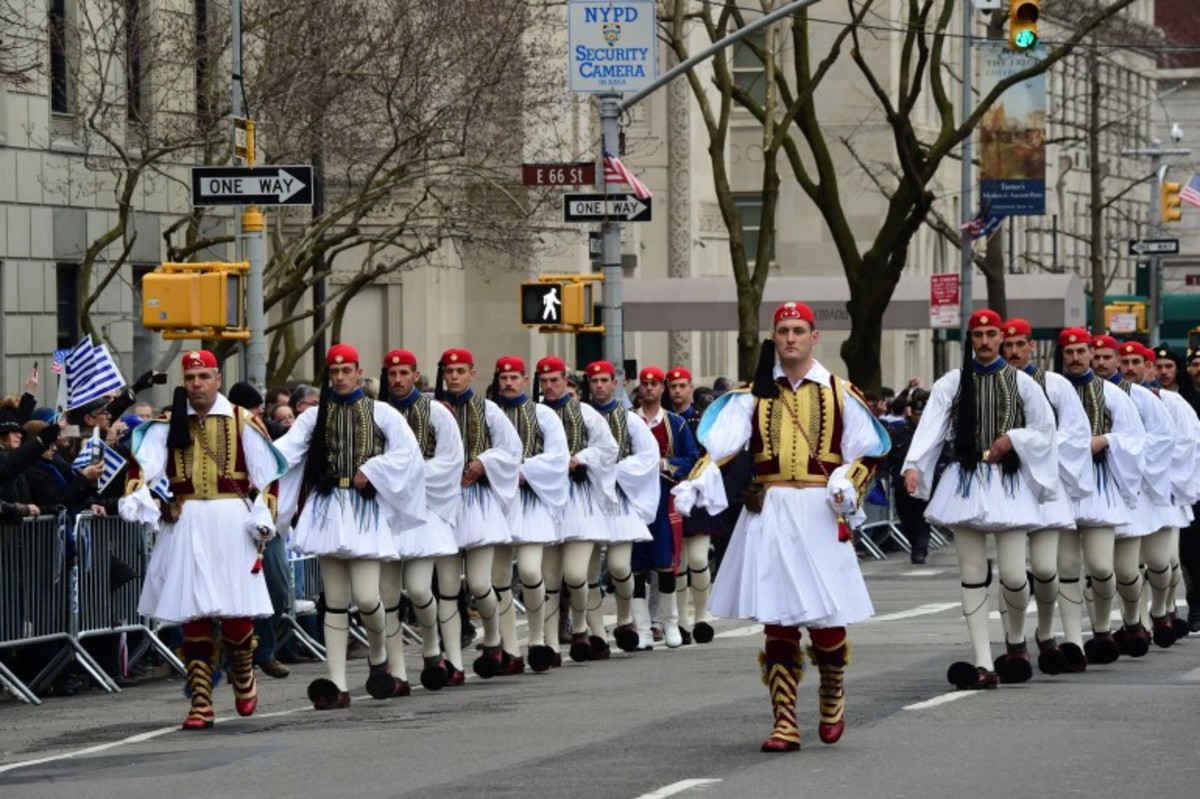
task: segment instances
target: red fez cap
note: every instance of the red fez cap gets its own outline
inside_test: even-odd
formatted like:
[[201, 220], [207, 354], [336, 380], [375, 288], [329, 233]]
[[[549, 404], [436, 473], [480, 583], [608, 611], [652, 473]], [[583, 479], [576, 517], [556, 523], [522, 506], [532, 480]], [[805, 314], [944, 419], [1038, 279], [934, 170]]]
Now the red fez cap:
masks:
[[665, 372], [659, 367], [651, 365], [643, 368], [639, 374], [639, 381], [650, 381], [665, 382]]
[[1156, 359], [1156, 355], [1154, 350], [1148, 346], [1140, 342], [1138, 342], [1143, 358], [1149, 363], [1153, 363]]
[[668, 376], [670, 381], [681, 380], [686, 380], [690, 381], [693, 379], [690, 371], [682, 367], [675, 367], [669, 371]]
[[1125, 341], [1120, 344], [1119, 351], [1119, 356], [1127, 356], [1132, 355], [1145, 358], [1144, 349], [1140, 342], [1134, 341]]
[[326, 361], [326, 366], [338, 365], [346, 363], [359, 363], [359, 356], [357, 351], [353, 346], [346, 344], [339, 343], [332, 346], [327, 352]]
[[200, 350], [186, 352], [182, 358], [182, 366], [183, 370], [196, 369], [214, 369], [218, 367], [218, 363], [214, 354], [207, 350]]
[[524, 374], [526, 370], [524, 360], [516, 356], [503, 356], [497, 360], [495, 368], [496, 373], [504, 373], [515, 372]]
[[604, 360], [595, 361], [588, 365], [586, 371], [589, 377], [602, 374], [606, 374], [615, 377], [616, 373], [614, 365], [611, 362]]
[[1091, 347], [1093, 350], [1100, 349], [1108, 349], [1117, 350], [1119, 345], [1115, 338], [1109, 335], [1103, 334], [1092, 337], [1091, 342]]
[[452, 348], [447, 350], [442, 354], [441, 363], [444, 366], [449, 366], [453, 364], [465, 364], [470, 366], [474, 366], [474, 359], [472, 353], [468, 350], [464, 348]]
[[551, 355], [544, 357], [538, 361], [536, 367], [537, 373], [541, 374], [558, 371], [565, 373], [567, 369], [565, 362], [560, 358]]
[[397, 349], [389, 352], [385, 355], [383, 364], [385, 368], [402, 365], [417, 368], [417, 362], [415, 354], [410, 351], [403, 349]]
[[777, 307], [774, 314], [774, 323], [776, 324], [785, 319], [797, 319], [807, 321], [811, 327], [815, 327], [815, 316], [810, 306], [799, 302], [790, 301], [782, 304]]
[[1082, 343], [1090, 344], [1091, 340], [1091, 336], [1086, 330], [1077, 327], [1062, 329], [1058, 337], [1058, 342], [1060, 347], [1064, 347], [1075, 344]]
[[1001, 328], [1002, 321], [999, 315], [989, 309], [982, 309], [971, 314], [968, 321], [968, 330], [972, 331], [980, 328], [989, 327]]
[[1031, 338], [1033, 334], [1031, 326], [1028, 321], [1017, 317], [1013, 317], [1003, 323], [1003, 333], [1005, 338], [1020, 336]]

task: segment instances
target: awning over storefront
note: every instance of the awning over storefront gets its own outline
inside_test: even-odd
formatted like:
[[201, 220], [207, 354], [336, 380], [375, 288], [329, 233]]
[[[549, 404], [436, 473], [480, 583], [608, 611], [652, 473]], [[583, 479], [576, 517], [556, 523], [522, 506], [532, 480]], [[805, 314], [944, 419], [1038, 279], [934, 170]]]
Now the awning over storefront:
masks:
[[[737, 329], [736, 290], [732, 277], [701, 278], [631, 279], [623, 282], [624, 327], [628, 331], [732, 331]], [[1008, 275], [1006, 282], [1009, 315], [1027, 319], [1034, 328], [1058, 328], [1084, 325], [1087, 299], [1078, 275], [1049, 275]], [[761, 330], [769, 329], [775, 306], [789, 300], [801, 300], [813, 307], [820, 330], [850, 330], [850, 320], [846, 307], [850, 291], [844, 276], [831, 277], [771, 277], [767, 281], [759, 314]], [[930, 281], [928, 275], [902, 277], [882, 320], [884, 329], [916, 330], [929, 328]], [[982, 278], [974, 279], [975, 308], [987, 308], [986, 285]]]

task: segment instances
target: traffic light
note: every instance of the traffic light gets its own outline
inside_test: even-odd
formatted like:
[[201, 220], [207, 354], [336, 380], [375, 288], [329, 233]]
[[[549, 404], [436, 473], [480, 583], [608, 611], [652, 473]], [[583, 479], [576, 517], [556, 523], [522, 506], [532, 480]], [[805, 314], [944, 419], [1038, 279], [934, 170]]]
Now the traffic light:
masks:
[[1175, 182], [1163, 180], [1160, 184], [1160, 220], [1165, 223], [1182, 221], [1181, 202], [1180, 198], [1181, 184]]
[[1011, 50], [1021, 52], [1033, 50], [1039, 43], [1038, 26], [1038, 20], [1040, 16], [1040, 0], [1010, 0], [1009, 25], [1009, 42]]
[[142, 279], [143, 325], [148, 329], [164, 331], [164, 339], [195, 338], [246, 338], [244, 313], [245, 277], [249, 270], [248, 262], [227, 263], [221, 262], [199, 263], [164, 263], [161, 270], [146, 274]]
[[589, 327], [593, 325], [592, 285], [588, 282], [559, 282], [542, 281], [522, 283], [520, 291], [521, 324], [530, 326], [563, 327]]

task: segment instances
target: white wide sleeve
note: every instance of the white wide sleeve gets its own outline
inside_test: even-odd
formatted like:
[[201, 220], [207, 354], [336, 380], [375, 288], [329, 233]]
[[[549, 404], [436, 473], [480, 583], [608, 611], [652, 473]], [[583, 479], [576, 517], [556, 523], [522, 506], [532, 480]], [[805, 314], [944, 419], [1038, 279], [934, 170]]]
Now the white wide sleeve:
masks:
[[1115, 385], [1108, 381], [1103, 381], [1106, 406], [1112, 418], [1112, 428], [1106, 436], [1108, 447], [1104, 450], [1106, 463], [1116, 482], [1118, 489], [1129, 508], [1134, 509], [1141, 492], [1141, 476], [1145, 454], [1146, 432], [1140, 416], [1131, 398]]
[[1173, 504], [1182, 505], [1192, 505], [1197, 499], [1194, 489], [1193, 474], [1197, 456], [1197, 441], [1193, 431], [1196, 417], [1189, 404], [1177, 394], [1163, 389], [1159, 394], [1171, 418], [1173, 437], [1173, 449], [1170, 475]]
[[118, 501], [118, 511], [122, 519], [132, 522], [148, 524], [153, 530], [158, 531], [161, 516], [160, 509], [149, 487], [159, 482], [165, 474], [168, 454], [167, 441], [169, 424], [157, 422], [149, 425], [133, 455], [140, 468], [143, 486]]
[[436, 441], [434, 455], [431, 459], [425, 461], [426, 498], [428, 511], [435, 514], [452, 526], [456, 523], [462, 500], [461, 482], [464, 469], [465, 454], [461, 435], [453, 415], [440, 402], [430, 402], [430, 421]]
[[587, 468], [587, 478], [593, 490], [600, 495], [609, 507], [617, 503], [616, 480], [616, 464], [619, 448], [604, 417], [589, 404], [579, 404], [588, 437], [588, 445], [575, 454], [574, 458]]
[[857, 490], [848, 475], [858, 461], [867, 457], [882, 458], [891, 450], [891, 441], [886, 431], [865, 406], [852, 394], [847, 385], [844, 395], [846, 399], [842, 410], [843, 429], [841, 443], [842, 465], [834, 469], [830, 475], [827, 488], [831, 504], [835, 504], [834, 495], [839, 492], [844, 496], [842, 507], [837, 508], [838, 512], [851, 513], [858, 508]]
[[1020, 473], [1029, 482], [1035, 496], [1040, 502], [1055, 498], [1059, 483], [1059, 467], [1056, 444], [1054, 411], [1040, 385], [1023, 372], [1017, 372], [1017, 384], [1023, 407], [1025, 422], [1024, 427], [1011, 429], [1007, 433], [1020, 460]]
[[726, 509], [729, 504], [725, 491], [719, 463], [744, 449], [751, 436], [755, 398], [748, 392], [738, 392], [726, 395], [706, 411], [706, 423], [708, 413], [716, 413], [711, 422], [702, 426], [699, 436], [700, 442], [706, 449], [708, 460], [700, 472], [672, 488], [677, 510], [684, 515], [689, 515], [694, 507], [700, 507], [714, 515]]
[[378, 501], [387, 506], [393, 513], [392, 528], [397, 532], [421, 526], [426, 522], [425, 498], [425, 468], [420, 449], [411, 430], [401, 414], [387, 403], [373, 402], [374, 419], [386, 441], [386, 451], [369, 459], [359, 468], [375, 488]]
[[617, 483], [631, 503], [636, 508], [646, 524], [653, 522], [657, 514], [661, 490], [659, 472], [659, 445], [648, 425], [630, 411], [627, 415], [627, 428], [630, 436], [632, 452], [616, 464]]
[[485, 469], [489, 485], [504, 504], [511, 502], [517, 495], [520, 464], [523, 449], [519, 434], [502, 410], [493, 402], [485, 400], [485, 416], [489, 431], [492, 447], [477, 456]]
[[299, 506], [306, 458], [318, 414], [318, 407], [312, 407], [299, 414], [286, 434], [273, 442], [276, 450], [283, 456], [287, 469], [279, 484], [278, 513], [278, 529], [281, 534], [286, 533]]
[[569, 496], [568, 470], [570, 459], [569, 449], [564, 428], [557, 414], [546, 405], [535, 404], [534, 408], [543, 437], [543, 452], [524, 460], [519, 469], [529, 486], [546, 505], [559, 515], [565, 507]]
[[1076, 390], [1068, 380], [1060, 375], [1047, 372], [1045, 376], [1047, 392], [1057, 415], [1057, 444], [1059, 460], [1059, 475], [1068, 497], [1075, 501], [1081, 501], [1094, 492], [1093, 464], [1090, 442], [1091, 438], [1089, 419]]
[[914, 468], [918, 474], [918, 486], [914, 496], [923, 499], [930, 498], [937, 463], [949, 433], [953, 400], [959, 385], [961, 370], [955, 368], [936, 381], [933, 386], [925, 410], [915, 431], [902, 468], [902, 473]]
[[1142, 420], [1146, 431], [1146, 446], [1141, 477], [1142, 491], [1153, 504], [1161, 506], [1170, 505], [1170, 472], [1174, 444], [1171, 418], [1162, 401], [1146, 388], [1134, 384], [1130, 394]]
[[[268, 488], [285, 473], [285, 463], [282, 456], [275, 448], [269, 438], [255, 426], [247, 422], [243, 428], [245, 434], [242, 439], [242, 445], [250, 481], [259, 492], [252, 505], [245, 525], [247, 533], [255, 540], [260, 540], [259, 529], [265, 529], [269, 531], [268, 539], [274, 536], [277, 525], [266, 502]], [[246, 413], [239, 409], [237, 413]]]

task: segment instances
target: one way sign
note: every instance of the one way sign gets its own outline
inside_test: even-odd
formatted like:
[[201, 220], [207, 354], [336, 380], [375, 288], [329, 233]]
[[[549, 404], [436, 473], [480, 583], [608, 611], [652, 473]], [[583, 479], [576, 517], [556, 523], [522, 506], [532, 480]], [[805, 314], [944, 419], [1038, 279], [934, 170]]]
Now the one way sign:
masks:
[[631, 194], [610, 194], [606, 195], [588, 194], [565, 194], [563, 200], [564, 222], [582, 223], [603, 222], [609, 220], [619, 220], [627, 222], [650, 222], [652, 217], [652, 197], [642, 200]]
[[192, 172], [192, 205], [196, 207], [241, 205], [313, 205], [313, 171], [311, 165], [289, 166], [225, 167], [193, 167]]

